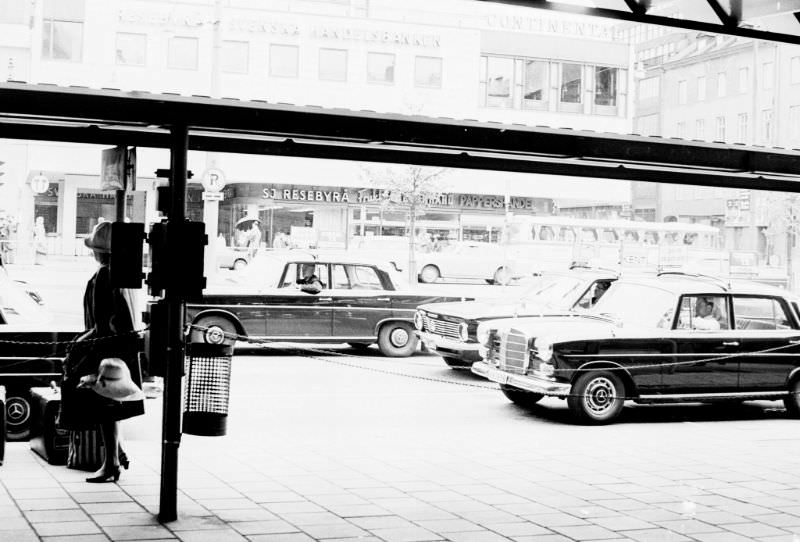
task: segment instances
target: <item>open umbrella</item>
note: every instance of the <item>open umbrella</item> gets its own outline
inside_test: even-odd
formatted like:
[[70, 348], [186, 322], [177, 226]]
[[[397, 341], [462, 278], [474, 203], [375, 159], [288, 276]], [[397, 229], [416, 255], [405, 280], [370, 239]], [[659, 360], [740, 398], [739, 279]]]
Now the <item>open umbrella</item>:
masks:
[[256, 217], [251, 216], [247, 216], [240, 219], [236, 222], [235, 227], [242, 230], [247, 230], [251, 228], [254, 222], [259, 222], [260, 224], [260, 219]]

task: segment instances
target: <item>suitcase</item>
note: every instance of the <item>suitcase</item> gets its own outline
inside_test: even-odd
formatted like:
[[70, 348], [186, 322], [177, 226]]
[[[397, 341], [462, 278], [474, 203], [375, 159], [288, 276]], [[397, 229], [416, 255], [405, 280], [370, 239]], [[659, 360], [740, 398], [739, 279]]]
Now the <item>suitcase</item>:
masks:
[[60, 389], [56, 387], [35, 387], [30, 389], [31, 401], [31, 425], [30, 446], [32, 450], [53, 465], [66, 465], [69, 440], [69, 435], [68, 431], [57, 429], [56, 422], [60, 405]]
[[6, 433], [6, 409], [5, 405], [6, 399], [6, 391], [4, 386], [0, 386], [0, 466], [3, 464], [5, 451]]

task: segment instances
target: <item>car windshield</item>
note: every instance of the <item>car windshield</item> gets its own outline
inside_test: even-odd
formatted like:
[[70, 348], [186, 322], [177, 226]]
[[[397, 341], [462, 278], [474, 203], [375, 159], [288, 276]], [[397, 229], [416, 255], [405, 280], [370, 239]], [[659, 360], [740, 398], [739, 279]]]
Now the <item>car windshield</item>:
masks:
[[30, 296], [24, 289], [10, 280], [2, 280], [0, 283], [0, 312], [6, 324], [26, 324], [42, 322], [48, 320], [48, 313], [41, 308]]
[[535, 283], [522, 293], [519, 299], [523, 302], [527, 302], [540, 304], [554, 308], [570, 308], [581, 294], [585, 291], [586, 285], [584, 281], [574, 277], [543, 277], [541, 280]]
[[604, 316], [610, 316], [618, 320], [625, 326], [648, 327], [670, 327], [676, 303], [676, 296], [670, 291], [649, 285], [626, 283], [616, 283], [597, 303], [588, 313]]

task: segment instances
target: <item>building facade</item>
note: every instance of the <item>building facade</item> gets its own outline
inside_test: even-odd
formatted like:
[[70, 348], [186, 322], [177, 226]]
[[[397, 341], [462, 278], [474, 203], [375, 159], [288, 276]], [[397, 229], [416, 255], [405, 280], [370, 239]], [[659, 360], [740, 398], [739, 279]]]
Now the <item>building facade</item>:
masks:
[[[0, 68], [9, 80], [212, 96], [283, 103], [630, 133], [632, 126], [632, 51], [606, 24], [539, 11], [444, 0], [440, 2], [372, 0], [195, 0], [184, 2], [132, 0], [0, 0]], [[208, 229], [235, 243], [235, 224], [246, 215], [259, 217], [264, 242], [269, 243], [278, 231], [309, 227], [328, 240], [344, 246], [352, 236], [399, 234], [407, 218], [391, 204], [391, 191], [365, 167], [334, 167], [234, 155], [191, 153], [190, 166], [196, 176], [190, 184], [189, 209], [193, 218], [206, 220]], [[80, 251], [80, 240], [100, 218], [113, 219], [113, 198], [99, 188], [100, 148], [0, 142], [0, 160], [7, 162], [0, 208], [16, 210], [22, 238], [30, 235], [35, 217], [43, 215], [53, 251], [68, 254]], [[434, 205], [427, 205], [419, 220], [430, 232], [455, 238], [497, 238], [493, 229], [507, 212], [542, 213], [552, 210], [552, 200], [537, 191], [536, 179], [513, 192], [497, 190], [499, 173], [487, 180], [451, 172]], [[153, 172], [168, 165], [166, 153], [139, 148], [138, 183], [128, 200], [128, 218], [149, 223], [157, 219]], [[224, 173], [226, 184], [221, 197], [204, 197], [203, 174], [213, 169]], [[326, 193], [339, 194], [340, 201], [326, 201]], [[370, 190], [378, 190], [371, 201], [363, 198]], [[358, 196], [341, 201], [353, 189]]]

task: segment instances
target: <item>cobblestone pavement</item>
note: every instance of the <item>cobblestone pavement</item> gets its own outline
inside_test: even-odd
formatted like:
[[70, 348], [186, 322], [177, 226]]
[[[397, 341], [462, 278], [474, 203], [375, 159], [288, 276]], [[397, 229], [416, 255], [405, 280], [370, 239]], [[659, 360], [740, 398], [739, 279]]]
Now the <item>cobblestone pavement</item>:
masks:
[[563, 402], [549, 399], [530, 411], [511, 405], [491, 384], [449, 369], [434, 356], [416, 356], [405, 360], [352, 356], [354, 351], [338, 346], [339, 357], [277, 349], [240, 352], [234, 360], [229, 435], [219, 438], [185, 436], [181, 448], [178, 521], [162, 525], [157, 522], [160, 454], [160, 400], [149, 400], [147, 416], [126, 422], [131, 467], [117, 484], [95, 485], [83, 483], [84, 473], [46, 464], [23, 443], [9, 443], [0, 475], [0, 541], [184, 540], [188, 542], [237, 540], [302, 542], [312, 540], [411, 542], [446, 540], [454, 542], [547, 541], [800, 541], [800, 435], [797, 421], [788, 419], [778, 403], [751, 403], [741, 406], [629, 406], [619, 423], [605, 428], [571, 425]]

